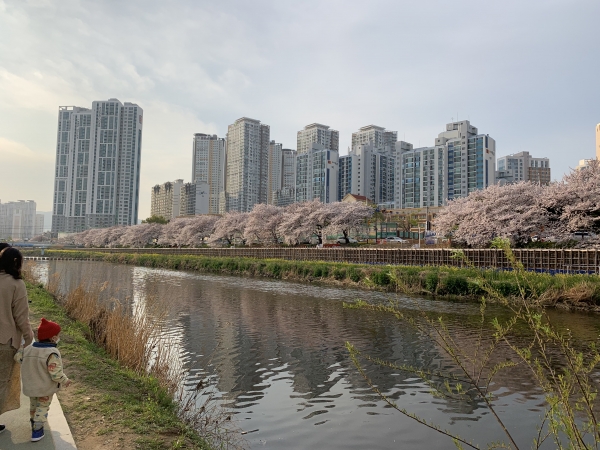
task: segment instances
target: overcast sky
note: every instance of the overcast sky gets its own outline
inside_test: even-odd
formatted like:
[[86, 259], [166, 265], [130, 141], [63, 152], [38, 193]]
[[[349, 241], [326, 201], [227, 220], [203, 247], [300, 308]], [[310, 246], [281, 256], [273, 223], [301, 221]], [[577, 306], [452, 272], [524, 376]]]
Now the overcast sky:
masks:
[[525, 150], [538, 157], [550, 157], [553, 179], [558, 179], [581, 159], [594, 157], [595, 126], [600, 120], [600, 0], [411, 1], [299, 0], [140, 1], [0, 0], [0, 201], [33, 199], [40, 211], [51, 211], [58, 109], [59, 105], [91, 106], [92, 101], [114, 98], [139, 104], [144, 110], [140, 207], [140, 219], [150, 216], [150, 186], [179, 178], [190, 181], [193, 133], [202, 132], [225, 136], [228, 124], [245, 115], [271, 126], [271, 138], [289, 148], [296, 148], [296, 132], [314, 121], [339, 129], [341, 154], [347, 153], [353, 131], [370, 123], [398, 131], [399, 138], [420, 146], [429, 146], [451, 120], [469, 119], [473, 125], [496, 140], [498, 157]]

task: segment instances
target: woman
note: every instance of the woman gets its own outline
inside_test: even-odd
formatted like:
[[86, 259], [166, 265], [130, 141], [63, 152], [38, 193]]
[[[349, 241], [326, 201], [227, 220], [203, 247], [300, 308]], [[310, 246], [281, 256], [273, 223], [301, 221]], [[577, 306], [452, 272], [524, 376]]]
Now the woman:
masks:
[[[33, 341], [33, 334], [29, 319], [29, 311], [27, 294], [25, 284], [21, 278], [21, 270], [23, 258], [19, 250], [12, 247], [6, 247], [0, 253], [0, 413], [19, 408], [20, 396], [20, 379], [17, 365], [13, 359], [15, 354], [21, 345], [24, 338], [26, 347]], [[0, 424], [0, 432], [5, 431], [5, 426]]]

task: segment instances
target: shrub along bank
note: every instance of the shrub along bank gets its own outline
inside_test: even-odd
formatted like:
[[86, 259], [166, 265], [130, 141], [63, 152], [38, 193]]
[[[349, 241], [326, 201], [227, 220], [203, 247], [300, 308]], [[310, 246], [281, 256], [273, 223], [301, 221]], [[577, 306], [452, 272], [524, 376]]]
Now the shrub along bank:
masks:
[[81, 450], [98, 448], [109, 449], [123, 448], [138, 449], [207, 449], [211, 448], [193, 429], [178, 417], [178, 408], [172, 396], [155, 376], [140, 374], [119, 364], [102, 348], [92, 341], [90, 328], [79, 321], [73, 320], [42, 285], [27, 283], [31, 322], [35, 325], [42, 316], [59, 323], [62, 327], [60, 347], [65, 364], [65, 371], [73, 381], [72, 385], [58, 394], [77, 445]]
[[245, 258], [211, 257], [192, 255], [137, 254], [109, 253], [63, 250], [48, 250], [45, 255], [49, 257], [85, 259], [150, 267], [263, 277], [303, 281], [313, 281], [414, 294], [448, 297], [478, 298], [493, 291], [492, 297], [499, 295], [507, 298], [522, 296], [542, 306], [553, 306], [583, 309], [600, 309], [600, 277], [589, 275], [553, 275], [530, 272], [515, 272], [467, 268], [422, 266], [379, 266], [313, 261], [297, 261]]

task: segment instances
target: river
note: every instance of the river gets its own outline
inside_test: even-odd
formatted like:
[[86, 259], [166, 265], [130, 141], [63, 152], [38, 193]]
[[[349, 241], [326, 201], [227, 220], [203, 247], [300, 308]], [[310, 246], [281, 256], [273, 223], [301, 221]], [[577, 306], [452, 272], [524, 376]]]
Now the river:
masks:
[[[342, 303], [362, 299], [373, 303], [397, 301], [400, 309], [409, 313], [421, 309], [443, 316], [459, 346], [472, 349], [478, 341], [478, 304], [393, 296], [389, 294], [305, 283], [204, 274], [83, 261], [42, 261], [35, 268], [43, 279], [59, 273], [64, 290], [81, 284], [106, 283], [105, 295], [140, 305], [152, 298], [169, 306], [168, 327], [180, 343], [179, 354], [188, 372], [187, 385], [194, 386], [201, 380], [215, 388], [234, 413], [234, 421], [244, 432], [248, 447], [255, 449], [324, 448], [331, 449], [436, 449], [455, 448], [451, 440], [399, 413], [374, 394], [350, 360], [344, 343], [348, 341], [367, 354], [401, 364], [410, 364], [429, 369], [456, 370], [443, 352], [420, 332], [386, 314], [343, 308]], [[401, 407], [480, 445], [506, 438], [481, 400], [473, 398], [454, 400], [433, 397], [428, 386], [413, 374], [366, 364], [367, 374], [380, 389]], [[529, 448], [544, 409], [544, 402], [528, 371], [518, 367], [499, 375], [491, 390], [498, 396], [495, 406], [521, 448]], [[598, 315], [554, 312], [551, 317], [560, 326], [571, 330], [575, 339], [596, 340], [600, 333]], [[507, 312], [499, 306], [488, 307], [488, 316], [507, 317]], [[484, 335], [490, 335], [492, 330], [486, 328]]]

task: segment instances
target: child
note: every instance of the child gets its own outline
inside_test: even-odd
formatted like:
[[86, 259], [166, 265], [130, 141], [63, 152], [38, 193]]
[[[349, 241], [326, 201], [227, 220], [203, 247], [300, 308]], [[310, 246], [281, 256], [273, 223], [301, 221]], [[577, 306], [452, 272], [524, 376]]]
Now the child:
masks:
[[42, 318], [38, 330], [38, 341], [25, 348], [21, 348], [15, 356], [15, 360], [22, 364], [21, 374], [23, 385], [23, 393], [30, 398], [30, 409], [32, 432], [31, 442], [40, 441], [44, 436], [44, 425], [47, 420], [48, 410], [54, 394], [62, 387], [70, 386], [71, 382], [63, 372], [61, 356], [56, 344], [60, 341], [59, 334], [62, 328], [56, 323]]

